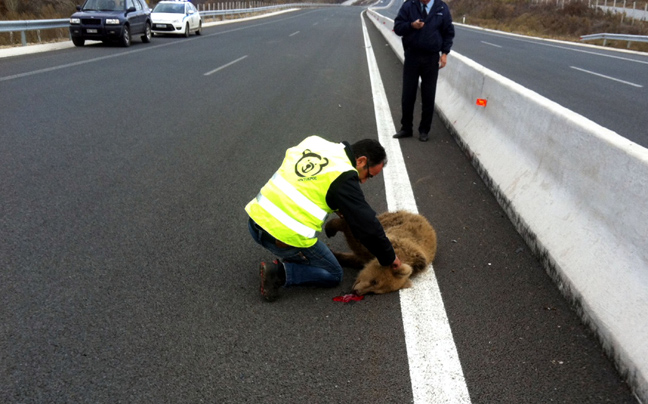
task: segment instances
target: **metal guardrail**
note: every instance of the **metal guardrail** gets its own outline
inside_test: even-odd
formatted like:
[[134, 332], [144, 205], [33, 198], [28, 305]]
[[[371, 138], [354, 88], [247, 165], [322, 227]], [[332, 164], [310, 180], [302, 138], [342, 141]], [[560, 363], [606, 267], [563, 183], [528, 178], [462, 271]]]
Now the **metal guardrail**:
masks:
[[[26, 31], [61, 28], [69, 28], [69, 17], [64, 19], [32, 20], [0, 21], [0, 32], [21, 32], [21, 39], [23, 47], [27, 45], [26, 36]], [[200, 16], [211, 18], [245, 14], [271, 11], [294, 8], [305, 8], [337, 6], [342, 6], [338, 4], [309, 3], [298, 3], [294, 4], [286, 4], [253, 8], [221, 10], [208, 10], [200, 11]]]
[[627, 47], [629, 48], [632, 42], [648, 42], [648, 36], [636, 35], [617, 34], [607, 33], [600, 33], [598, 34], [594, 34], [581, 36], [579, 40], [584, 41], [603, 39], [603, 46], [606, 46], [608, 38], [610, 40], [628, 41]]

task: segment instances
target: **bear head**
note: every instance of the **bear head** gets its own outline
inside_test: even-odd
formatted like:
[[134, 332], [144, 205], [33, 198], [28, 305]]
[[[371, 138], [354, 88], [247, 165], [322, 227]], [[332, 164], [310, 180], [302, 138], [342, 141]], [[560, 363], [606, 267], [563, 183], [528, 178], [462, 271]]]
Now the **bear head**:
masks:
[[370, 293], [377, 294], [382, 294], [396, 291], [405, 288], [413, 286], [410, 280], [413, 270], [411, 266], [403, 263], [399, 269], [395, 270], [388, 266], [381, 266], [377, 260], [373, 259], [360, 271], [353, 286], [353, 292], [358, 295], [365, 295]]

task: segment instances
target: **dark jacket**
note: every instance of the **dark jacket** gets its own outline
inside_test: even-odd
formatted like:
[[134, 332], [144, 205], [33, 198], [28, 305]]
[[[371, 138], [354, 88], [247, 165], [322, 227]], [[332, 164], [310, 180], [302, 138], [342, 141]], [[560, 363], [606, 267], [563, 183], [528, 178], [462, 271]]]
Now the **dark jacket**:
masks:
[[[418, 0], [408, 0], [402, 5], [394, 22], [394, 32], [398, 35], [402, 37], [403, 46], [405, 51], [412, 50], [422, 52], [437, 53], [443, 53], [448, 54], [452, 46], [455, 33], [451, 15], [447, 4], [440, 0], [434, 0], [434, 3], [426, 19], [423, 19], [422, 10], [422, 3]], [[419, 19], [423, 20], [425, 23], [424, 27], [418, 30], [413, 28], [410, 24]]]
[[[376, 217], [376, 213], [367, 202], [361, 189], [358, 173], [354, 170], [342, 174], [332, 182], [326, 196], [326, 201], [330, 208], [340, 212], [349, 226], [355, 238], [359, 241], [377, 258], [381, 265], [388, 266], [392, 264], [396, 257], [395, 253], [390, 241], [386, 236], [383, 227]], [[350, 145], [345, 141], [345, 150], [353, 166], [355, 166], [355, 158]]]

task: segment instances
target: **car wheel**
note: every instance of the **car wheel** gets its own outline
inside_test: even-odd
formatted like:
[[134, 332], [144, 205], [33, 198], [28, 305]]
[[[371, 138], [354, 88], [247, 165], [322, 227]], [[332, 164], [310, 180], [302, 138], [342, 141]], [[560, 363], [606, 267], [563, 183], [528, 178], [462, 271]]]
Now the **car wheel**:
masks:
[[202, 21], [200, 21], [199, 24], [199, 26], [196, 32], [196, 35], [201, 35], [202, 31], [201, 33], [202, 27]]
[[72, 38], [72, 41], [75, 46], [80, 47], [84, 46], [85, 40], [82, 38]]
[[131, 35], [130, 30], [128, 25], [125, 25], [123, 29], [122, 39], [121, 37], [120, 44], [124, 47], [129, 47], [131, 43]]
[[151, 40], [152, 35], [150, 22], [146, 24], [145, 34], [141, 38], [142, 42], [147, 43], [149, 43]]
[[185, 35], [185, 37], [189, 37], [190, 33], [190, 28], [188, 22], [185, 27], [184, 37]]

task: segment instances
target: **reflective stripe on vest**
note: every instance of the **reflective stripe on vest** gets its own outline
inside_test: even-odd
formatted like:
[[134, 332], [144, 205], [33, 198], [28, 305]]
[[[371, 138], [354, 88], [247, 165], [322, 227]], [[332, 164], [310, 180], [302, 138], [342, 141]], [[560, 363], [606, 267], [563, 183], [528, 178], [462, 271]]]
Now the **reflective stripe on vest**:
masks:
[[303, 195], [298, 190], [282, 177], [279, 173], [275, 173], [270, 181], [274, 182], [284, 193], [302, 208], [315, 217], [322, 221], [325, 220], [328, 213], [319, 207], [314, 203]]
[[318, 235], [316, 231], [302, 224], [289, 216], [278, 207], [271, 202], [270, 200], [259, 193], [256, 199], [260, 206], [282, 223], [284, 225], [296, 233], [308, 238], [314, 238]]

